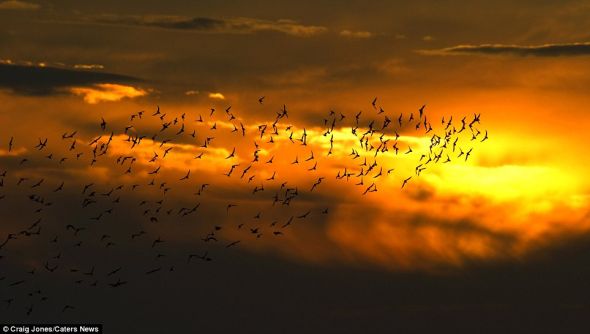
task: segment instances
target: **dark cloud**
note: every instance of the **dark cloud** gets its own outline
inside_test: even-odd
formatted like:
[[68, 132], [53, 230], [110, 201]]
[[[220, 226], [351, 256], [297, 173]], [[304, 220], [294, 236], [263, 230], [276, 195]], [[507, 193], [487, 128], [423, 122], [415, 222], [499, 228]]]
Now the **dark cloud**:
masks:
[[264, 31], [272, 31], [294, 36], [309, 36], [319, 34], [328, 30], [324, 26], [304, 25], [292, 20], [264, 20], [244, 17], [227, 19], [222, 19], [203, 17], [168, 16], [158, 15], [152, 15], [142, 16], [130, 15], [126, 16], [114, 15], [102, 15], [96, 17], [88, 18], [89, 21], [98, 23], [119, 25], [151, 27], [167, 29], [191, 31], [209, 33], [252, 33]]
[[419, 50], [418, 52], [425, 55], [466, 55], [471, 54], [494, 55], [505, 55], [528, 56], [548, 57], [569, 56], [577, 56], [590, 55], [590, 43], [586, 42], [582, 43], [554, 44], [549, 44], [529, 46], [494, 44], [468, 45], [459, 45], [441, 49], [429, 50]]
[[224, 20], [202, 17], [188, 18], [184, 18], [173, 16], [159, 16], [153, 17], [131, 16], [104, 15], [91, 19], [97, 22], [102, 23], [143, 26], [156, 27], [170, 29], [188, 30], [205, 31], [209, 31], [223, 28], [226, 23]]
[[0, 88], [7, 89], [13, 92], [26, 95], [46, 95], [58, 93], [64, 88], [78, 86], [89, 86], [102, 83], [129, 83], [140, 82], [140, 79], [130, 76], [104, 72], [87, 71], [53, 67], [35, 66], [4, 64], [0, 63]]

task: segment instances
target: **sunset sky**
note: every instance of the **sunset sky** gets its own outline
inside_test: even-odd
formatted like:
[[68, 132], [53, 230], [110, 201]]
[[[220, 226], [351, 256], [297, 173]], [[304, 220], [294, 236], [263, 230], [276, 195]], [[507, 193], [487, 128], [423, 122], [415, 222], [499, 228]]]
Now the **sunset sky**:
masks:
[[[135, 320], [139, 328], [157, 333], [169, 327], [210, 332], [370, 332], [495, 329], [579, 331], [590, 312], [590, 246], [590, 179], [587, 175], [590, 86], [590, 4], [586, 1], [300, 1], [287, 3], [274, 1], [34, 1], [0, 0], [0, 174], [6, 170], [0, 190], [0, 243], [17, 233], [0, 251], [0, 294], [7, 317], [0, 311], [0, 322], [99, 322], [116, 332], [126, 332]], [[469, 124], [478, 114], [482, 121], [453, 136], [440, 161], [416, 175], [416, 166], [427, 159], [432, 133], [445, 137], [445, 129], [460, 128], [462, 117]], [[382, 131], [390, 150], [379, 155], [363, 151], [353, 131], [358, 112], [362, 111], [357, 132], [364, 134], [372, 120], [379, 131], [386, 115], [392, 126]], [[359, 174], [363, 160], [380, 163], [370, 176], [336, 179], [344, 171]], [[289, 205], [272, 203], [275, 193], [288, 198], [290, 186], [299, 193]], [[42, 234], [31, 237], [19, 233], [41, 218]], [[99, 203], [83, 207], [88, 183]], [[421, 106], [434, 132], [426, 134], [419, 112]], [[92, 147], [106, 144], [108, 151], [92, 160]], [[26, 295], [39, 288], [49, 297], [45, 302]], [[108, 285], [120, 278], [131, 283], [117, 291]], [[213, 261], [187, 260], [187, 255], [205, 253]], [[280, 119], [274, 136], [271, 125], [285, 108], [289, 115]], [[146, 136], [133, 149], [128, 136]], [[457, 153], [473, 149], [468, 160]], [[118, 266], [124, 269], [115, 275], [104, 277]], [[56, 263], [60, 268], [51, 273], [46, 265]], [[34, 193], [42, 197], [43, 204], [28, 197]], [[369, 140], [377, 148], [379, 132]], [[128, 236], [144, 230], [138, 241]], [[47, 138], [47, 148], [34, 147]], [[74, 234], [66, 225], [83, 228]], [[307, 134], [306, 146], [296, 140]], [[326, 133], [332, 118], [336, 127]], [[449, 147], [458, 138], [457, 151]]]

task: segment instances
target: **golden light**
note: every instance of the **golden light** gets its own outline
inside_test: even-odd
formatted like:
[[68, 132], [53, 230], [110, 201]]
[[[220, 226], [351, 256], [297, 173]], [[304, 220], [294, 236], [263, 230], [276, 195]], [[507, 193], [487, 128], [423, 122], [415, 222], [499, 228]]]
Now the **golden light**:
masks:
[[147, 91], [140, 88], [118, 84], [105, 83], [103, 84], [97, 84], [92, 87], [74, 87], [69, 89], [72, 94], [83, 96], [84, 102], [91, 104], [96, 104], [100, 102], [109, 102], [118, 101], [124, 98], [134, 98], [147, 95]]

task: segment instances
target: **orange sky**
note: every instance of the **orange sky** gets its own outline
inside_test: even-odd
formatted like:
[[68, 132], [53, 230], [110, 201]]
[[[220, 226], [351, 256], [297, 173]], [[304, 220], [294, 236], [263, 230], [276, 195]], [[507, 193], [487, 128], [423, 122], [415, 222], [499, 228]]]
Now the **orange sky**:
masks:
[[[292, 18], [271, 9], [260, 17], [228, 14], [221, 17], [216, 6], [194, 20], [174, 10], [168, 15], [126, 10], [118, 15], [110, 3], [99, 9], [87, 4], [77, 10], [82, 14], [70, 17], [68, 11], [57, 8], [6, 5], [0, 10], [8, 21], [0, 39], [6, 46], [0, 55], [2, 71], [13, 79], [2, 79], [0, 156], [3, 169], [15, 168], [16, 159], [27, 156], [43, 157], [33, 147], [40, 138], [48, 137], [53, 155], [70, 157], [64, 166], [43, 162], [19, 169], [15, 174], [40, 176], [57, 183], [63, 178], [72, 178], [78, 187], [94, 177], [109, 185], [150, 181], [147, 173], [161, 164], [165, 180], [173, 190], [170, 196], [180, 203], [195, 203], [194, 188], [205, 182], [221, 185], [210, 201], [219, 212], [204, 213], [202, 218], [230, 225], [242, 220], [249, 228], [264, 226], [265, 236], [259, 239], [234, 227], [218, 233], [227, 243], [240, 238], [245, 251], [279, 253], [295, 261], [376, 266], [390, 270], [431, 270], [460, 267], [473, 261], [525, 260], [536, 252], [588, 232], [589, 183], [585, 170], [586, 131], [590, 122], [584, 111], [589, 101], [586, 90], [590, 77], [587, 65], [588, 50], [583, 37], [559, 17], [585, 28], [588, 21], [574, 13], [588, 9], [576, 1], [557, 7], [547, 4], [535, 8], [524, 23], [490, 29], [514, 18], [506, 4], [499, 6], [493, 18], [478, 25], [477, 18], [485, 17], [486, 4], [472, 9], [473, 16], [450, 10], [416, 10], [412, 20], [389, 24], [354, 16], [358, 3], [343, 11], [341, 16], [321, 17], [319, 12], [307, 17], [295, 10]], [[362, 109], [361, 134], [371, 118], [381, 121], [384, 114], [395, 124], [399, 114], [415, 116], [423, 103], [432, 126], [440, 131], [442, 117], [459, 127], [460, 118], [481, 114], [480, 137], [471, 143], [468, 136], [460, 147], [474, 150], [468, 162], [451, 155], [451, 163], [437, 165], [416, 176], [413, 170], [428, 138], [420, 131], [404, 131], [399, 141], [400, 158], [389, 152], [381, 158], [379, 168], [395, 170], [392, 174], [378, 179], [378, 191], [364, 195], [357, 178], [348, 182], [334, 178], [344, 168], [359, 171], [358, 160], [349, 159], [351, 148], [360, 149], [350, 132], [355, 113]], [[116, 136], [106, 158], [93, 167], [74, 159], [60, 135], [76, 130], [80, 146], [99, 135], [102, 117]], [[261, 184], [273, 190], [284, 181], [309, 194], [284, 213], [268, 207], [271, 190], [265, 190], [264, 196], [252, 196], [252, 189]], [[186, 113], [186, 134], [174, 135], [180, 126], [131, 150], [122, 131], [126, 126], [138, 124], [130, 132], [152, 136], [164, 122]], [[295, 225], [279, 239], [272, 236], [268, 223], [315, 210], [309, 220]], [[346, 115], [346, 121], [335, 126], [333, 155], [325, 158], [329, 145], [322, 125], [330, 110]], [[280, 135], [257, 137], [257, 125], [270, 124], [285, 104], [290, 118], [280, 120]], [[255, 140], [261, 145], [260, 162], [251, 169], [257, 176], [250, 184], [237, 175], [251, 162]], [[136, 157], [135, 174], [125, 175], [112, 161], [127, 154]], [[286, 127], [291, 125], [297, 138], [305, 128], [309, 136], [307, 147], [289, 143]], [[313, 151], [318, 158], [318, 171], [309, 171], [310, 163], [292, 165], [294, 159], [304, 160]], [[228, 202], [250, 203], [235, 210], [240, 219], [223, 212]], [[172, 146], [170, 155], [155, 164], [148, 159]], [[326, 177], [316, 195], [308, 190], [320, 176]], [[246, 138], [230, 131], [241, 123], [248, 129]], [[154, 231], [185, 240], [186, 232]], [[164, 121], [151, 116], [158, 104], [166, 116]], [[39, 38], [45, 37], [46, 51], [33, 51]], [[190, 168], [192, 175], [190, 186], [178, 181]], [[130, 115], [145, 109], [145, 119], [130, 121]], [[247, 218], [268, 209], [263, 222]], [[208, 135], [216, 137], [207, 149], [199, 148]], [[382, 116], [371, 105], [374, 96], [385, 112]], [[137, 36], [150, 33], [153, 42], [139, 42]], [[239, 164], [233, 177], [224, 176], [233, 163]], [[224, 111], [230, 105], [237, 118], [230, 121]], [[18, 139], [10, 154], [7, 146], [11, 137]], [[410, 183], [401, 190], [402, 179], [413, 175]], [[236, 147], [236, 156], [230, 160], [224, 158]], [[325, 218], [319, 212], [328, 206], [330, 213]], [[415, 28], [422, 22], [429, 22], [428, 29]], [[417, 152], [405, 156], [408, 145]], [[479, 142], [486, 130], [490, 140]], [[213, 117], [209, 117], [209, 108], [217, 109]], [[44, 27], [38, 38], [32, 32]], [[263, 162], [275, 156], [273, 165]], [[173, 140], [160, 147], [162, 139]], [[196, 128], [196, 139], [188, 136]], [[206, 122], [194, 122], [200, 115]], [[372, 181], [365, 177], [365, 189]], [[203, 159], [193, 158], [204, 151]], [[276, 172], [276, 180], [268, 180]]]

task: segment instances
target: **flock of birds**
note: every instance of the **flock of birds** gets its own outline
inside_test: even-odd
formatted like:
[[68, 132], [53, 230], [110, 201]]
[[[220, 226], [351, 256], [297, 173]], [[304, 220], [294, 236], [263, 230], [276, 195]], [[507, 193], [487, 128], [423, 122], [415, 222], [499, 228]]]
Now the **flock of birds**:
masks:
[[[10, 137], [2, 150], [7, 153], [0, 156], [0, 212], [14, 214], [0, 229], [0, 268], [6, 269], [10, 260], [12, 271], [0, 270], [0, 309], [21, 310], [28, 316], [51, 308], [60, 312], [74, 312], [76, 307], [42, 287], [40, 278], [71, 281], [74, 286], [117, 289], [149, 276], [174, 271], [179, 266], [193, 266], [196, 262], [213, 262], [213, 253], [264, 237], [279, 238], [295, 224], [329, 214], [331, 205], [309, 199], [324, 188], [329, 179], [354, 185], [364, 197], [377, 192], [383, 180], [405, 188], [433, 165], [469, 160], [474, 146], [489, 139], [487, 130], [480, 130], [480, 114], [457, 121], [452, 117], [436, 121], [427, 117], [424, 105], [414, 112], [392, 116], [379, 106], [375, 97], [369, 112], [350, 115], [329, 111], [320, 126], [307, 129], [290, 125], [288, 108], [283, 105], [272, 122], [256, 125], [244, 125], [245, 120], [233, 113], [231, 105], [221, 111], [212, 108], [203, 115], [168, 115], [158, 107], [152, 112], [139, 111], [126, 117], [127, 126], [110, 125], [103, 117], [95, 126], [95, 137], [85, 138], [76, 130], [69, 130], [53, 141], [40, 137], [36, 146], [23, 150], [18, 138]], [[78, 255], [84, 247], [98, 254], [130, 244], [141, 250], [154, 266], [134, 269], [113, 264], [101, 255], [94, 261], [80, 260]], [[185, 220], [192, 230], [178, 232], [189, 238], [195, 250], [173, 255], [170, 240], [159, 235], [179, 227], [169, 222]], [[179, 172], [177, 167], [167, 169], [176, 152], [194, 154], [187, 170]], [[397, 175], [391, 164], [397, 157], [415, 161], [411, 175]], [[69, 172], [40, 175], [43, 171], [65, 170], [68, 165], [90, 175], [78, 179]], [[221, 185], [216, 193], [215, 177], [207, 173], [218, 173], [217, 177], [243, 191], [238, 195]], [[422, 150], [404, 139], [411, 134], [416, 137], [429, 139], [429, 146]], [[110, 180], [103, 185], [91, 170], [101, 167], [107, 168]], [[251, 142], [251, 150], [245, 143], [221, 151], [218, 137], [235, 144], [240, 140]], [[21, 249], [41, 248], [33, 259], [25, 258]], [[339, 140], [345, 133], [354, 135], [355, 144]], [[212, 166], [213, 171], [203, 172], [193, 166]], [[293, 180], [296, 174], [304, 175], [303, 180]], [[273, 167], [281, 163], [290, 171]], [[259, 97], [259, 105], [265, 104], [265, 97]], [[328, 171], [322, 172], [323, 165], [332, 166]], [[217, 167], [227, 167], [221, 172], [215, 172]], [[432, 126], [442, 128], [437, 133]], [[330, 158], [338, 164], [330, 165]], [[21, 227], [9, 232], [15, 225]]]

